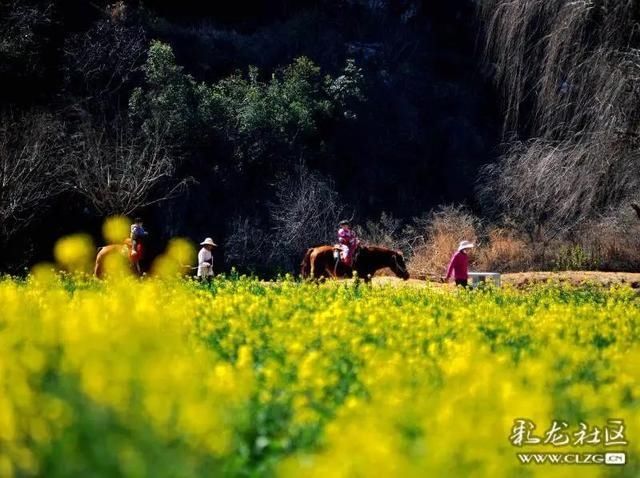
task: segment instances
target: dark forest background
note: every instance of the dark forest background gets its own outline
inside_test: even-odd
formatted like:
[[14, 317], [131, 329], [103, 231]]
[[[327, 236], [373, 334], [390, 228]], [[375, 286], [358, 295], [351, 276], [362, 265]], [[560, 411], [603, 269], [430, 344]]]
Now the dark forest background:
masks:
[[[219, 244], [217, 264], [261, 272], [294, 271], [306, 247], [332, 241], [338, 218], [353, 218], [366, 240], [400, 248], [414, 257], [414, 270], [424, 274], [441, 266], [431, 260], [463, 238], [485, 243], [484, 265], [503, 269], [535, 267], [636, 268], [629, 231], [635, 224], [630, 207], [640, 181], [638, 154], [638, 2], [585, 2], [584, 8], [560, 0], [554, 7], [538, 1], [297, 0], [216, 2], [56, 1], [2, 0], [0, 8], [0, 160], [2, 164], [0, 199], [0, 271], [17, 273], [36, 262], [49, 259], [55, 239], [72, 232], [89, 231], [99, 245], [103, 219], [114, 214], [143, 217], [150, 234], [151, 258], [174, 236], [187, 236], [195, 242], [211, 235]], [[607, 244], [585, 243], [584, 237], [606, 228]]]

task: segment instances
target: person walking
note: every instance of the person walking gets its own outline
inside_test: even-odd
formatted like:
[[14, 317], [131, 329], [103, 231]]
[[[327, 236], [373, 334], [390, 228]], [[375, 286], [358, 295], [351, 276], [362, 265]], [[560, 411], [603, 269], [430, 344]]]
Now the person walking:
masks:
[[467, 250], [474, 248], [474, 244], [468, 241], [461, 241], [457, 250], [453, 255], [448, 266], [445, 282], [448, 282], [451, 277], [454, 277], [457, 286], [468, 287], [468, 270], [469, 258], [467, 252]]
[[202, 246], [198, 254], [198, 258], [197, 277], [203, 280], [209, 279], [214, 276], [213, 265], [213, 256], [212, 251], [217, 246], [210, 237], [209, 237], [199, 244]]

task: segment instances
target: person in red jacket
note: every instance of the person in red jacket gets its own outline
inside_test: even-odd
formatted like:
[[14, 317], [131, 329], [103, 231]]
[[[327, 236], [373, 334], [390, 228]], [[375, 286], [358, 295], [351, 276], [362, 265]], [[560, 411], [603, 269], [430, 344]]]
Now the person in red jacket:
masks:
[[456, 285], [466, 287], [468, 286], [468, 266], [469, 260], [466, 250], [474, 247], [474, 244], [468, 241], [462, 241], [457, 250], [452, 257], [447, 270], [445, 281], [448, 282], [451, 277], [454, 277]]

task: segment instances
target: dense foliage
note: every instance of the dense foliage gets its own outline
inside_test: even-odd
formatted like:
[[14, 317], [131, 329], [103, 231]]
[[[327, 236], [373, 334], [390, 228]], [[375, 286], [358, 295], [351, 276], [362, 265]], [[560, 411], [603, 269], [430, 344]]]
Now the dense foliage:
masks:
[[[0, 5], [0, 67], [2, 124], [11, 132], [1, 139], [2, 162], [32, 171], [30, 187], [50, 192], [34, 207], [28, 195], [10, 188], [11, 177], [1, 180], [2, 270], [13, 270], [47, 256], [54, 239], [80, 229], [96, 234], [104, 217], [111, 214], [144, 215], [152, 234], [152, 247], [160, 250], [171, 235], [214, 236], [220, 242], [242, 235], [248, 223], [257, 237], [269, 236], [268, 244], [286, 239], [273, 236], [284, 186], [310, 177], [336, 204], [331, 209], [366, 220], [387, 211], [406, 220], [442, 202], [472, 200], [477, 167], [491, 160], [499, 124], [489, 82], [480, 72], [481, 59], [475, 49], [475, 13], [471, 2], [463, 0], [444, 6], [329, 1], [299, 2], [252, 2], [226, 3], [183, 2], [169, 6], [161, 2], [99, 2], [11, 0]], [[240, 242], [225, 241], [235, 265], [289, 269], [301, 251], [290, 246], [285, 252], [262, 251], [261, 263]], [[32, 146], [39, 140], [56, 140], [53, 150], [40, 152]], [[325, 225], [304, 224], [299, 227], [325, 231], [336, 218], [325, 216]], [[38, 131], [55, 131], [55, 136], [36, 136]]]
[[[617, 477], [638, 475], [640, 421], [638, 381], [640, 310], [637, 293], [627, 288], [605, 289], [548, 285], [523, 290], [457, 291], [425, 287], [369, 287], [355, 283], [320, 286], [286, 280], [270, 283], [239, 277], [219, 278], [207, 286], [181, 279], [115, 280], [102, 283], [53, 274], [42, 267], [24, 281], [0, 281], [0, 355], [0, 475], [5, 476], [287, 476], [500, 476], [565, 474], [575, 466], [520, 465], [515, 454], [524, 451], [626, 451], [628, 463]], [[509, 441], [516, 418], [532, 419], [541, 437], [553, 420], [566, 421], [574, 432], [580, 422], [603, 428], [610, 419], [624, 419], [628, 446], [553, 447], [545, 444], [515, 448]], [[578, 465], [583, 476], [603, 476], [608, 467]]]
[[[345, 215], [373, 234], [365, 240], [387, 237], [385, 246], [422, 238], [433, 223], [409, 238], [402, 235], [440, 209], [462, 205], [483, 225], [479, 241], [486, 244], [499, 236], [532, 251], [531, 258], [499, 257], [491, 265], [511, 268], [552, 268], [566, 263], [564, 250], [582, 250], [587, 268], [638, 269], [637, 219], [628, 205], [639, 200], [640, 10], [638, 1], [455, 0], [450, 2], [341, 0], [207, 2], [11, 0], [0, 3], [0, 270], [15, 272], [47, 256], [56, 238], [81, 229], [97, 237], [101, 222], [109, 214], [143, 215], [152, 233], [149, 258], [157, 254], [171, 236], [214, 237], [221, 245], [215, 262], [272, 275], [283, 270], [293, 272], [306, 246], [333, 240], [336, 219]], [[458, 231], [450, 242], [467, 239]]]

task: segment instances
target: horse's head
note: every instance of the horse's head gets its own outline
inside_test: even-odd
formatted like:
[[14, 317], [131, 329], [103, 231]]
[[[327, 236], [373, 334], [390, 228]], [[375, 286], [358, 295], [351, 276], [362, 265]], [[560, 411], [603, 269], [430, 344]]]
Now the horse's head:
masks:
[[392, 257], [390, 267], [397, 277], [401, 278], [404, 280], [408, 280], [410, 276], [403, 256], [401, 252], [394, 251]]

